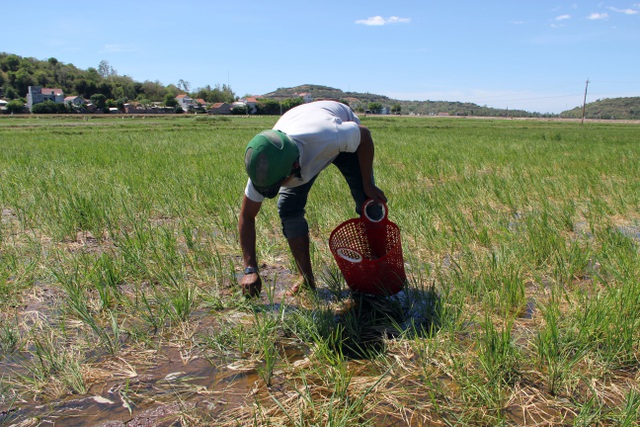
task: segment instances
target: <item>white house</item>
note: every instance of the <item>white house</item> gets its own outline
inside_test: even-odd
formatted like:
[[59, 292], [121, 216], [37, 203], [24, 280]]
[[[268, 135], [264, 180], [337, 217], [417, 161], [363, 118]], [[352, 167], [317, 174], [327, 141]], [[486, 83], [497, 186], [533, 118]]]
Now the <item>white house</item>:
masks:
[[301, 93], [296, 93], [295, 95], [302, 98], [304, 103], [309, 103], [313, 101], [313, 97], [311, 93], [305, 92]]
[[200, 104], [195, 100], [194, 100], [188, 96], [190, 95], [184, 94], [180, 94], [175, 98], [178, 103], [179, 107], [181, 107], [184, 112], [188, 112], [200, 108]]
[[242, 108], [246, 109], [247, 113], [249, 112], [247, 104], [243, 101], [236, 101], [231, 104], [231, 110], [238, 108]]
[[29, 86], [27, 96], [27, 106], [31, 112], [33, 105], [47, 101], [52, 101], [56, 103], [64, 103], [64, 94], [62, 90], [58, 88], [43, 88], [39, 86]]
[[239, 100], [239, 102], [243, 103], [244, 105], [247, 109], [248, 114], [255, 114], [257, 111], [257, 107], [258, 101], [256, 97], [247, 97]]
[[70, 106], [74, 107], [79, 108], [85, 105], [86, 104], [85, 100], [81, 97], [77, 96], [69, 96], [64, 98], [64, 103]]

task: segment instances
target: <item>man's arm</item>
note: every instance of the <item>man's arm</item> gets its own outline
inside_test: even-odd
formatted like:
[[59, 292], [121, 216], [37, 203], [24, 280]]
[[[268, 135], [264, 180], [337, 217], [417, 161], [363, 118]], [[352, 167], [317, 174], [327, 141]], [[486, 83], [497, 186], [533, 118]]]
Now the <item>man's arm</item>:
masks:
[[256, 253], [256, 217], [260, 210], [262, 202], [254, 202], [244, 195], [238, 223], [240, 245], [242, 250], [244, 268], [253, 267], [256, 271], [256, 273], [247, 274], [243, 276], [240, 282], [244, 294], [251, 294], [252, 296], [259, 295], [261, 287], [261, 279], [257, 272], [258, 267]]
[[360, 143], [356, 152], [357, 153], [360, 166], [364, 191], [367, 196], [377, 202], [386, 202], [387, 199], [382, 190], [377, 187], [374, 183], [373, 172], [374, 148], [374, 144], [369, 129], [364, 126], [360, 125]]

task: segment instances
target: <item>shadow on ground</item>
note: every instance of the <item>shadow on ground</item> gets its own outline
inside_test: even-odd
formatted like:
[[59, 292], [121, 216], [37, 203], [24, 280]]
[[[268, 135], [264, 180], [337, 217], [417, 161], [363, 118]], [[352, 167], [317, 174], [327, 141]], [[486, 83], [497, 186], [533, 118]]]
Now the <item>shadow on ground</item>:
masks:
[[386, 350], [386, 340], [410, 336], [432, 336], [439, 328], [439, 318], [440, 298], [434, 290], [418, 290], [408, 288], [395, 295], [391, 296], [377, 296], [354, 293], [351, 298], [352, 302], [346, 310], [336, 316], [336, 326], [340, 332], [341, 350], [346, 357], [357, 359], [368, 359], [378, 356]]

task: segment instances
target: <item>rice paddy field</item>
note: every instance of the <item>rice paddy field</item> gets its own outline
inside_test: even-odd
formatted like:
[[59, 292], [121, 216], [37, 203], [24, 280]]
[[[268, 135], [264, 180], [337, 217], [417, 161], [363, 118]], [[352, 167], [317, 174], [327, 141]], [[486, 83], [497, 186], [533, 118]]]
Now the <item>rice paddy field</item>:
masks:
[[640, 408], [640, 124], [410, 117], [361, 117], [376, 141], [376, 181], [388, 196], [389, 219], [400, 226], [407, 285], [402, 292], [387, 298], [351, 294], [327, 245], [331, 230], [356, 214], [348, 189], [335, 167], [327, 169], [315, 183], [307, 207], [318, 292], [289, 297], [284, 294], [295, 278], [295, 266], [281, 231], [274, 201], [265, 202], [259, 215], [257, 248], [264, 285], [260, 299], [244, 299], [237, 286], [242, 264], [236, 222], [246, 178], [243, 161], [244, 147], [254, 134], [273, 125], [277, 117], [43, 117], [0, 117], [0, 426], [595, 426], [638, 426]]

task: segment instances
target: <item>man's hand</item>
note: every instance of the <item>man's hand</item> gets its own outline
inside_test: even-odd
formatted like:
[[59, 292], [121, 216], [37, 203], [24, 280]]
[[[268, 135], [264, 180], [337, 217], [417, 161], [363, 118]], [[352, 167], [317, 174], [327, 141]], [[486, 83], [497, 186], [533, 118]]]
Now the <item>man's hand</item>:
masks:
[[367, 127], [360, 125], [360, 134], [361, 136], [360, 143], [356, 151], [361, 171], [363, 185], [363, 189], [367, 197], [372, 199], [378, 203], [387, 202], [387, 199], [382, 190], [377, 187], [374, 183], [373, 164], [375, 150], [370, 131]]
[[246, 268], [251, 266], [253, 271], [246, 271], [239, 283], [245, 296], [250, 297], [259, 296], [261, 291], [262, 285], [261, 279], [257, 272], [257, 263], [255, 245], [256, 247], [256, 228], [255, 219], [261, 207], [261, 202], [256, 202], [252, 201], [244, 194], [238, 225], [240, 240], [243, 256], [243, 264]]
[[386, 203], [387, 199], [383, 191], [375, 185], [371, 184], [364, 189], [366, 196], [374, 201], [374, 202], [379, 203]]
[[258, 272], [253, 273], [245, 274], [240, 281], [240, 285], [242, 290], [243, 295], [247, 297], [259, 297], [261, 292], [262, 286], [262, 282]]

